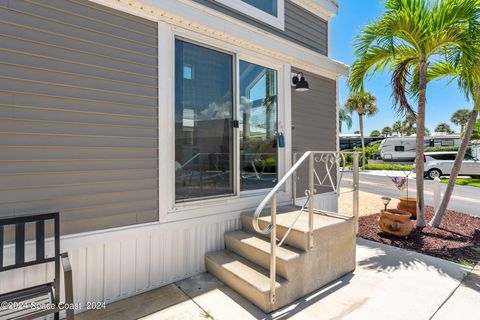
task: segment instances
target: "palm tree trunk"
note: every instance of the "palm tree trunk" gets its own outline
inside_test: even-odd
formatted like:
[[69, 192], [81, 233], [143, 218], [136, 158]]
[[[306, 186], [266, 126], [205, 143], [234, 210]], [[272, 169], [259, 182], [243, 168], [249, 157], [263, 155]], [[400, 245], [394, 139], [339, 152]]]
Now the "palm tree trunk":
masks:
[[426, 101], [427, 73], [428, 65], [427, 61], [421, 61], [420, 66], [419, 96], [418, 105], [417, 124], [416, 147], [416, 170], [417, 204], [417, 222], [416, 226], [421, 228], [426, 226], [424, 214], [424, 147], [425, 125]]
[[447, 187], [444, 196], [440, 205], [433, 218], [429, 224], [433, 227], [439, 227], [452, 195], [455, 185], [456, 180], [460, 172], [463, 161], [468, 148], [468, 144], [469, 144], [478, 115], [478, 111], [474, 109], [471, 113], [469, 121], [460, 147], [458, 152], [452, 169]]
[[365, 163], [366, 165], [365, 156], [365, 143], [364, 138], [363, 119], [363, 114], [359, 114], [359, 126], [361, 138], [362, 154], [362, 170], [365, 169]]

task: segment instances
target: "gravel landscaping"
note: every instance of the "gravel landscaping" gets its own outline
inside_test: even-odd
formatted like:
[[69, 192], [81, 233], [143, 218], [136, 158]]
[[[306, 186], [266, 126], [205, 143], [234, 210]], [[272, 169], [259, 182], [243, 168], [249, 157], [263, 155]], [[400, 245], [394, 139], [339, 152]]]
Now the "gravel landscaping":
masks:
[[[425, 227], [423, 230], [415, 228], [408, 238], [400, 238], [383, 233], [379, 228], [377, 221], [381, 213], [378, 213], [359, 217], [359, 237], [397, 247], [417, 251], [429, 255], [457, 262], [463, 264], [472, 266], [480, 261], [480, 218], [449, 210], [445, 215], [440, 228]], [[427, 222], [433, 217], [433, 208], [427, 206], [426, 211]]]

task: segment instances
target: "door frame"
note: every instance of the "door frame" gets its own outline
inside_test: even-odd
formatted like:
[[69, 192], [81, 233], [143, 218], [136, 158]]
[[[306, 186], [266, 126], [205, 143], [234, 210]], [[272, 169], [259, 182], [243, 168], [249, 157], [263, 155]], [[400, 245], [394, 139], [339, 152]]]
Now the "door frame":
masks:
[[[175, 199], [175, 168], [174, 164], [175, 144], [174, 112], [175, 106], [175, 39], [179, 39], [234, 55], [234, 120], [239, 120], [239, 78], [238, 71], [240, 60], [253, 63], [277, 70], [278, 110], [277, 126], [279, 131], [283, 132], [287, 142], [287, 148], [278, 148], [278, 174], [281, 178], [290, 162], [291, 148], [288, 141], [290, 137], [290, 65], [274, 58], [264, 56], [256, 52], [244, 47], [232, 45], [186, 29], [159, 22], [158, 38], [159, 44], [158, 62], [159, 76], [159, 114], [158, 118], [159, 126], [159, 220], [166, 222], [225, 212], [225, 208], [221, 208], [227, 203], [234, 201], [236, 206], [240, 205], [246, 209], [259, 203], [258, 199], [262, 198], [267, 194], [269, 189], [252, 190], [240, 192], [240, 173], [239, 130], [234, 130], [234, 179], [235, 183], [233, 195], [218, 196], [177, 203]], [[287, 186], [280, 197], [287, 200], [289, 187]], [[204, 213], [200, 209], [210, 207], [210, 213]], [[218, 211], [212, 208], [220, 207]], [[236, 202], [243, 202], [243, 206]]]

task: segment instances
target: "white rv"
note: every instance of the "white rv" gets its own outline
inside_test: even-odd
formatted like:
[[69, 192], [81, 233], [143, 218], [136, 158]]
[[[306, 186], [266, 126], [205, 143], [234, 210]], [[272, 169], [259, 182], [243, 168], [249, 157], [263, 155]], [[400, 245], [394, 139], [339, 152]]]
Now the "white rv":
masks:
[[[394, 137], [388, 138], [382, 141], [379, 148], [379, 152], [381, 157], [384, 162], [412, 162], [415, 160], [416, 150], [416, 136], [408, 136], [406, 137]], [[458, 135], [449, 135], [447, 136], [433, 136], [425, 137], [425, 147], [439, 147], [458, 146], [461, 141], [461, 137]]]

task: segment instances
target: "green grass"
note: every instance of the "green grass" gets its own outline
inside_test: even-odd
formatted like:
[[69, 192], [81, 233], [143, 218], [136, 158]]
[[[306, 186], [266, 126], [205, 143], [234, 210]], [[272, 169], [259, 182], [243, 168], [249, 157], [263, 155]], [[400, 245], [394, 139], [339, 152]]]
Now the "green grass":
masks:
[[467, 261], [460, 259], [452, 259], [451, 261], [462, 265], [465, 266], [470, 267], [474, 267], [475, 265], [475, 263]]
[[474, 247], [472, 250], [475, 252], [480, 254], [480, 247]]
[[[469, 186], [474, 187], [480, 187], [480, 179], [466, 178], [461, 178], [456, 180], [456, 184], [459, 185]], [[443, 183], [448, 183], [449, 179], [447, 178], [442, 178], [441, 181]]]
[[366, 170], [387, 170], [406, 171], [411, 171], [413, 166], [409, 165], [389, 164], [367, 164], [365, 167]]

